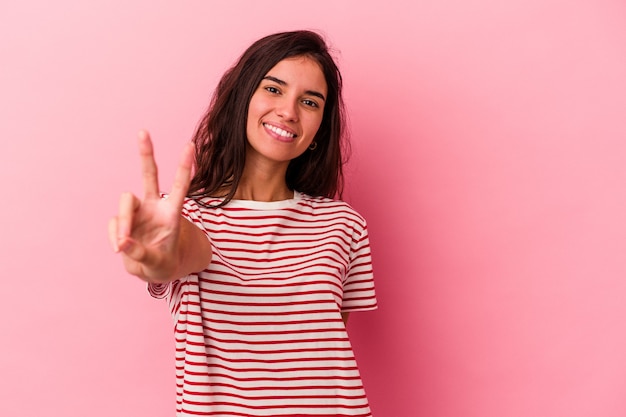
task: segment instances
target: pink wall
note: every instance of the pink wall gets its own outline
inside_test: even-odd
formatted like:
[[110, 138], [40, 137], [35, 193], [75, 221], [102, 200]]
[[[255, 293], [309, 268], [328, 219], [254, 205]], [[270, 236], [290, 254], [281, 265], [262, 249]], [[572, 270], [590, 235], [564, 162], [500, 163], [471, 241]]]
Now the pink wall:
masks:
[[435, 417], [622, 416], [626, 414], [626, 254], [626, 6], [622, 0], [432, 0], [407, 2], [319, 1], [315, 2], [117, 1], [4, 2], [0, 7], [0, 170], [4, 199], [0, 221], [0, 260], [3, 282], [0, 370], [0, 416], [173, 416], [174, 382], [171, 321], [165, 304], [149, 298], [142, 283], [126, 274], [106, 242], [106, 223], [122, 190], [140, 190], [134, 133], [145, 127], [152, 131], [166, 189], [182, 144], [188, 139], [218, 77], [251, 41], [270, 32], [300, 28], [322, 29], [339, 50], [351, 115], [354, 150], [347, 198], [369, 221], [374, 250], [380, 308], [376, 313], [354, 314], [349, 325], [374, 412], [378, 417]]

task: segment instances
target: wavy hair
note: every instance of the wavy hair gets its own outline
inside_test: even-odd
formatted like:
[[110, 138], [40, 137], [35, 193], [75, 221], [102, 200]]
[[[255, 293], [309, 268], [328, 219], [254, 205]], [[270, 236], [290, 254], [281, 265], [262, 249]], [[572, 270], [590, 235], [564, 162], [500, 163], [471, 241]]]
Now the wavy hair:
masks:
[[328, 90], [321, 124], [314, 139], [318, 147], [313, 151], [307, 149], [302, 155], [290, 161], [286, 174], [286, 183], [289, 188], [312, 196], [341, 197], [343, 189], [343, 168], [349, 149], [348, 139], [345, 129], [345, 111], [342, 96], [342, 76], [321, 35], [311, 31], [293, 31], [269, 35], [252, 44], [222, 77], [213, 95], [208, 109], [200, 121], [193, 138], [195, 146], [195, 172], [190, 185], [188, 196], [193, 198], [212, 197], [224, 198], [218, 207], [227, 204], [234, 196], [242, 176], [246, 159], [247, 136], [246, 125], [250, 100], [264, 76], [279, 62], [288, 58], [303, 56], [313, 59], [320, 65], [326, 81]]

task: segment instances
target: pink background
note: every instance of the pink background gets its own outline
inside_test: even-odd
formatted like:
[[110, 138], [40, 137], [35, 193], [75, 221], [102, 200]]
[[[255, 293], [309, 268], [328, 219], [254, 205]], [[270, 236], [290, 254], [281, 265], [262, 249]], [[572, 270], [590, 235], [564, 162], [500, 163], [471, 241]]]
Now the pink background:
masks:
[[254, 39], [279, 30], [310, 28], [323, 30], [336, 48], [345, 79], [354, 147], [347, 198], [368, 220], [373, 244], [380, 310], [353, 315], [349, 328], [376, 417], [432, 417], [625, 416], [626, 405], [626, 4], [621, 0], [561, 0], [271, 1], [33, 1], [0, 4], [0, 171], [3, 195], [0, 220], [1, 304], [0, 415], [27, 417], [174, 416], [173, 328], [165, 303], [150, 299], [141, 281], [127, 275], [106, 242], [106, 226], [122, 190], [141, 191], [135, 136], [140, 127], [151, 130], [166, 190], [183, 143], [188, 140], [220, 75]]

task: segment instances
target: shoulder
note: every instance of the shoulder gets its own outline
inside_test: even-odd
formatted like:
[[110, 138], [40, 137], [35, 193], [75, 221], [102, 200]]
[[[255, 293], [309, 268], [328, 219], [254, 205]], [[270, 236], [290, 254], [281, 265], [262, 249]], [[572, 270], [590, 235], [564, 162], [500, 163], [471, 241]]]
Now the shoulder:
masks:
[[309, 212], [314, 215], [327, 215], [352, 221], [361, 228], [366, 228], [366, 220], [361, 214], [348, 203], [342, 200], [334, 199], [326, 197], [317, 196], [310, 196], [306, 194], [299, 193], [298, 209]]
[[198, 198], [192, 197], [185, 197], [183, 204], [183, 209], [186, 209], [195, 211], [206, 212], [210, 211], [218, 206], [222, 201], [221, 199], [209, 197]]
[[[199, 198], [193, 197], [185, 197], [183, 201], [184, 206], [194, 207], [198, 207], [211, 208], [211, 207], [219, 204], [222, 200], [218, 198], [208, 197], [203, 197]], [[163, 199], [168, 199], [170, 194], [161, 192], [159, 196]]]

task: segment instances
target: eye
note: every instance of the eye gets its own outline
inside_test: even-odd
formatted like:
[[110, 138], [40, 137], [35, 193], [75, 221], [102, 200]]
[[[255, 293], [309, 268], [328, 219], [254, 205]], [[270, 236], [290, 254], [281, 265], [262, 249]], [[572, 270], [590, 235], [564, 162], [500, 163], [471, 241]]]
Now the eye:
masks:
[[281, 92], [275, 87], [271, 86], [267, 86], [263, 88], [270, 93], [274, 94], [278, 94]]
[[320, 106], [314, 101], [309, 99], [305, 99], [301, 101], [304, 105], [312, 107], [317, 108]]

